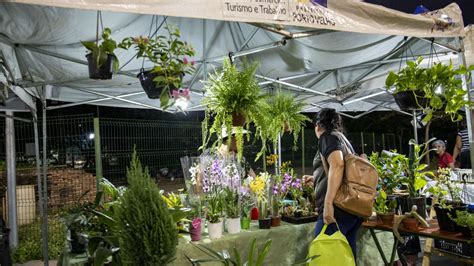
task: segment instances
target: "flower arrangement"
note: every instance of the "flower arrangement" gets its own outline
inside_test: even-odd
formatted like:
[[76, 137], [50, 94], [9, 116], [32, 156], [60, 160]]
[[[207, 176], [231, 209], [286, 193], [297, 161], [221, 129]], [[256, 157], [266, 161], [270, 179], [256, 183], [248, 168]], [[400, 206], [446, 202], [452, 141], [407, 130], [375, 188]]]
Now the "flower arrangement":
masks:
[[259, 214], [261, 219], [269, 217], [268, 216], [268, 199], [270, 179], [271, 175], [265, 172], [261, 173], [252, 180], [251, 180], [249, 184], [250, 190], [255, 197], [259, 210]]
[[194, 62], [187, 58], [195, 55], [195, 49], [188, 43], [180, 40], [181, 35], [179, 29], [175, 26], [169, 25], [164, 28], [168, 31], [168, 36], [158, 36], [151, 38], [141, 36], [135, 37], [130, 37], [123, 39], [119, 46], [121, 48], [128, 49], [133, 45], [137, 51], [136, 58], [146, 58], [155, 65], [151, 71], [154, 75], [153, 80], [157, 88], [162, 88], [159, 98], [161, 107], [166, 108], [173, 105], [169, 103], [171, 94], [173, 90], [178, 89], [182, 87], [182, 79], [185, 74], [191, 74], [195, 71]]

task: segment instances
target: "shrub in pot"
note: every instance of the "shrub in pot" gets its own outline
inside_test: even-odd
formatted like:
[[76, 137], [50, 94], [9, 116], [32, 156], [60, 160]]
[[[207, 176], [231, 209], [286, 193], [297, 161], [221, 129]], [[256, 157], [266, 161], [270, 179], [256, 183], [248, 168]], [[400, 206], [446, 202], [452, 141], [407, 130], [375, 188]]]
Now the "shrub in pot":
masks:
[[90, 53], [86, 55], [88, 61], [89, 73], [89, 77], [92, 79], [112, 79], [112, 72], [118, 72], [119, 65], [119, 61], [117, 57], [114, 52], [117, 47], [117, 43], [112, 39], [110, 38], [111, 32], [110, 28], [105, 28], [102, 33], [102, 42], [98, 45], [98, 40], [94, 41], [83, 41], [81, 42], [84, 47], [90, 51]]
[[390, 152], [386, 151], [382, 151], [381, 153], [373, 152], [368, 159], [371, 164], [376, 168], [379, 178], [378, 183], [380, 187], [386, 194], [388, 199], [392, 194], [393, 196], [394, 189], [399, 188], [401, 184], [401, 179], [405, 174], [403, 166], [405, 165], [408, 160], [406, 156], [402, 154], [398, 154], [396, 150]]
[[[455, 232], [461, 230], [456, 225], [456, 224], [453, 220], [456, 216], [457, 211], [466, 210], [467, 205], [462, 203], [461, 198], [461, 188], [458, 187], [450, 181], [451, 171], [449, 168], [440, 168], [435, 178], [436, 183], [428, 190], [434, 197], [438, 203], [434, 205], [439, 226], [441, 230], [446, 231]], [[448, 201], [447, 199], [448, 194], [452, 200]]]
[[393, 223], [394, 215], [394, 210], [396, 205], [396, 201], [392, 199], [388, 199], [387, 196], [386, 192], [384, 190], [380, 190], [375, 202], [374, 207], [374, 209], [377, 215], [378, 219], [380, 219], [381, 220], [383, 224], [387, 224], [389, 225]]
[[460, 229], [463, 235], [472, 239], [474, 235], [474, 214], [470, 213], [467, 211], [456, 211], [456, 216], [458, 216], [452, 219], [456, 222], [456, 223]]
[[[261, 137], [264, 144], [266, 135], [261, 133], [261, 126], [265, 124], [266, 118], [263, 110], [267, 104], [254, 75], [258, 67], [256, 63], [252, 65], [245, 63], [242, 66], [242, 70], [240, 70], [228, 60], [224, 60], [223, 66], [222, 70], [216, 70], [214, 74], [210, 74], [204, 86], [205, 92], [205, 97], [201, 103], [206, 106], [204, 122], [202, 123], [203, 139], [203, 143], [201, 149], [207, 147], [212, 136], [216, 135], [220, 136], [224, 128], [228, 132], [233, 132], [233, 126], [236, 130], [235, 136], [237, 147], [237, 153], [239, 160], [242, 158], [244, 139], [243, 132], [243, 128], [248, 130], [251, 123], [254, 123], [256, 130], [255, 135]], [[222, 144], [222, 138], [219, 137], [213, 146]], [[228, 145], [231, 144], [232, 138], [228, 138]], [[247, 142], [251, 136], [248, 133]], [[214, 118], [210, 126], [211, 117]], [[242, 116], [246, 118], [242, 122]], [[233, 124], [233, 122], [239, 122], [239, 124]]]
[[[428, 122], [432, 117], [435, 112], [440, 111], [449, 116], [454, 121], [458, 121], [463, 118], [458, 112], [463, 106], [471, 106], [474, 104], [466, 99], [467, 92], [462, 87], [462, 81], [458, 76], [465, 74], [469, 83], [471, 76], [470, 72], [474, 70], [474, 66], [466, 67], [462, 65], [455, 69], [452, 64], [446, 65], [442, 63], [435, 63], [432, 67], [424, 68], [420, 65], [424, 58], [420, 57], [415, 61], [408, 61], [406, 67], [402, 69], [397, 73], [390, 71], [386, 79], [386, 84], [387, 89], [395, 88], [393, 94], [399, 96], [395, 98], [399, 104], [401, 95], [405, 98], [412, 96], [410, 108], [421, 109], [426, 115], [423, 121]], [[408, 106], [399, 106], [403, 108]]]
[[134, 265], [167, 265], [175, 258], [176, 250], [176, 246], [178, 242], [178, 232], [176, 228], [176, 224], [156, 184], [150, 177], [148, 170], [142, 166], [137, 156], [136, 152], [134, 152], [130, 166], [127, 170], [127, 175], [129, 186], [122, 198], [120, 204], [117, 209], [117, 226], [119, 230], [120, 252], [124, 263]]
[[140, 80], [142, 86], [150, 99], [160, 99], [160, 106], [165, 109], [173, 105], [175, 103], [170, 101], [170, 96], [172, 91], [182, 87], [182, 79], [185, 74], [192, 74], [194, 71], [194, 62], [187, 58], [195, 55], [195, 51], [191, 45], [180, 40], [181, 36], [179, 29], [173, 25], [169, 25], [164, 28], [168, 31], [168, 36], [158, 36], [151, 38], [139, 36], [140, 37], [130, 37], [123, 39], [119, 46], [120, 48], [127, 49], [133, 46], [137, 52], [136, 57], [147, 59], [152, 62], [154, 66], [151, 70], [145, 71], [143, 68], [137, 76]]

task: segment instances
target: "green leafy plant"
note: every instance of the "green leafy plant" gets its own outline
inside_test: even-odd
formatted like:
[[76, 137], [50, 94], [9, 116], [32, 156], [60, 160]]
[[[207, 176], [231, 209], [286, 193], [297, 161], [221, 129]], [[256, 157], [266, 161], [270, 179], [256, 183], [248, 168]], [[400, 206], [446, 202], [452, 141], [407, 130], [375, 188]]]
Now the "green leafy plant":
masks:
[[[436, 183], [427, 190], [437, 199], [439, 204], [441, 208], [446, 209], [451, 209], [455, 205], [462, 203], [461, 196], [462, 189], [453, 184], [450, 179], [451, 175], [451, 170], [448, 168], [438, 168], [438, 174], [434, 176]], [[448, 203], [447, 196], [450, 195], [452, 201]]]
[[369, 158], [370, 163], [376, 168], [379, 176], [379, 181], [378, 183], [382, 190], [383, 190], [389, 195], [393, 194], [394, 189], [398, 188], [400, 185], [400, 179], [405, 175], [403, 165], [408, 165], [408, 159], [405, 155], [399, 154], [398, 155], [395, 150], [391, 152], [383, 152], [381, 153], [373, 152]]
[[227, 217], [232, 218], [236, 218], [240, 217], [240, 204], [239, 193], [233, 189], [229, 187], [225, 187], [227, 188], [224, 188], [224, 195], [223, 202], [225, 205], [225, 209]]
[[401, 183], [407, 185], [410, 197], [419, 197], [419, 190], [423, 188], [427, 183], [426, 177], [434, 177], [434, 172], [427, 170], [427, 164], [421, 163], [427, 154], [434, 149], [429, 149], [429, 144], [436, 138], [432, 138], [425, 143], [419, 144], [418, 145], [414, 139], [409, 140], [409, 144], [412, 148], [408, 161], [404, 160], [402, 166], [406, 176], [401, 179]]
[[127, 174], [129, 186], [123, 195], [118, 206], [116, 215], [117, 225], [120, 233], [119, 237], [122, 260], [124, 264], [141, 265], [166, 265], [173, 261], [175, 257], [178, 234], [174, 221], [163, 199], [159, 189], [150, 176], [147, 168], [142, 167], [135, 150], [132, 155], [130, 166], [127, 170]]
[[474, 231], [474, 214], [470, 213], [467, 211], [456, 211], [456, 218], [452, 218], [456, 223], [458, 226], [467, 227], [472, 231]]
[[[223, 69], [214, 73], [209, 75], [209, 79], [205, 84], [205, 97], [201, 103], [206, 106], [204, 122], [202, 123], [203, 137], [203, 142], [202, 149], [208, 145], [210, 140], [213, 135], [220, 135], [224, 127], [230, 135], [232, 131], [232, 115], [244, 115], [246, 119], [244, 126], [247, 130], [252, 122], [256, 125], [256, 135], [262, 138], [264, 144], [266, 141], [266, 136], [261, 130], [266, 120], [264, 112], [262, 110], [266, 109], [266, 103], [254, 75], [258, 67], [257, 63], [250, 65], [244, 63], [241, 71], [228, 60], [224, 60]], [[237, 147], [237, 154], [240, 161], [242, 157], [244, 139], [242, 127], [238, 126], [235, 135]], [[213, 146], [222, 144], [222, 138], [218, 138]], [[214, 119], [212, 125], [208, 126], [212, 116]], [[231, 145], [232, 138], [229, 137], [227, 145]], [[251, 137], [247, 134], [247, 141]]]
[[[274, 146], [276, 145], [279, 135], [282, 135], [286, 132], [291, 132], [293, 136], [294, 146], [296, 146], [301, 129], [310, 119], [305, 115], [301, 113], [304, 104], [302, 101], [298, 101], [294, 95], [284, 93], [279, 90], [274, 96], [268, 98], [267, 110], [265, 111], [267, 120], [261, 127], [263, 134], [266, 134], [268, 139], [270, 139]], [[257, 154], [257, 159], [264, 154], [264, 151]]]
[[91, 52], [93, 58], [96, 63], [98, 68], [99, 68], [107, 62], [108, 55], [113, 57], [113, 72], [117, 74], [119, 67], [119, 61], [117, 57], [114, 52], [117, 47], [117, 44], [115, 40], [111, 39], [110, 35], [111, 35], [111, 28], [105, 28], [102, 33], [102, 40], [101, 44], [98, 44], [98, 41], [81, 41], [82, 45]]
[[204, 259], [196, 259], [190, 258], [185, 255], [190, 262], [194, 265], [200, 265], [204, 263], [213, 262], [219, 262], [226, 266], [263, 266], [265, 258], [269, 252], [272, 241], [271, 239], [268, 239], [262, 246], [259, 250], [256, 250], [256, 245], [257, 239], [255, 238], [249, 247], [248, 255], [246, 259], [242, 258], [242, 257], [238, 249], [234, 247], [233, 252], [233, 257], [230, 255], [228, 250], [224, 250], [220, 252], [215, 251], [212, 249], [203, 245], [199, 245], [192, 243], [191, 244], [209, 257]]
[[168, 36], [158, 36], [151, 38], [141, 36], [135, 37], [130, 37], [123, 39], [119, 46], [120, 48], [127, 49], [133, 46], [137, 52], [137, 58], [145, 58], [152, 62], [154, 66], [151, 72], [157, 74], [153, 81], [155, 82], [156, 86], [164, 88], [161, 92], [160, 99], [160, 105], [164, 108], [171, 106], [170, 102], [170, 88], [182, 88], [182, 78], [184, 74], [193, 74], [195, 69], [194, 62], [187, 58], [195, 55], [195, 50], [190, 44], [181, 40], [181, 34], [179, 29], [173, 25], [169, 25], [164, 28], [168, 31]]
[[396, 201], [393, 199], [388, 200], [387, 198], [387, 194], [384, 190], [380, 190], [377, 198], [374, 205], [374, 209], [377, 214], [386, 214], [393, 213], [394, 210], [396, 206]]
[[[407, 66], [396, 73], [392, 71], [388, 74], [385, 84], [388, 90], [395, 86], [394, 94], [401, 92], [408, 91], [413, 92], [418, 105], [426, 115], [423, 121], [428, 122], [432, 118], [434, 113], [438, 111], [443, 111], [446, 115], [450, 116], [453, 121], [458, 121], [463, 118], [458, 112], [463, 106], [473, 106], [473, 103], [467, 100], [466, 96], [467, 92], [462, 87], [462, 80], [457, 76], [466, 75], [469, 83], [471, 76], [470, 72], [474, 70], [474, 66], [466, 67], [463, 65], [456, 69], [453, 66], [451, 61], [449, 65], [439, 63], [435, 63], [432, 67], [426, 68], [421, 68], [422, 56], [415, 61], [408, 61]], [[429, 101], [425, 107], [420, 102], [420, 98], [425, 98]]]

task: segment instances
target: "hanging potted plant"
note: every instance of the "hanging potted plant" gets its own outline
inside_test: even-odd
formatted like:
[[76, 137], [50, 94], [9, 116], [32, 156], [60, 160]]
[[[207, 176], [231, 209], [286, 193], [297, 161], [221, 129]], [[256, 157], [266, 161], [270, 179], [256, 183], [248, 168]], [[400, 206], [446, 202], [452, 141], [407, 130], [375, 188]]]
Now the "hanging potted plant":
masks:
[[144, 90], [147, 94], [148, 98], [153, 99], [160, 99], [160, 106], [166, 109], [174, 103], [170, 103], [170, 97], [173, 90], [177, 90], [182, 87], [182, 79], [185, 74], [192, 74], [194, 71], [194, 62], [187, 58], [195, 55], [195, 51], [191, 45], [180, 40], [181, 35], [179, 29], [174, 26], [170, 25], [165, 27], [169, 36], [158, 36], [151, 38], [141, 36], [125, 38], [119, 45], [120, 48], [127, 49], [134, 46], [137, 53], [135, 57], [149, 59], [154, 65], [151, 70], [144, 70], [143, 68], [137, 76]]
[[384, 190], [380, 190], [378, 195], [374, 204], [374, 209], [376, 213], [378, 219], [382, 221], [383, 225], [384, 224], [392, 225], [394, 218], [394, 212], [396, 205], [396, 201], [393, 199], [387, 199], [387, 195], [385, 191]]
[[[456, 216], [457, 211], [462, 211], [467, 209], [467, 205], [462, 203], [461, 196], [461, 188], [458, 187], [450, 181], [451, 174], [451, 170], [448, 168], [440, 168], [438, 171], [437, 176], [435, 176], [436, 184], [429, 188], [428, 192], [429, 191], [437, 201], [434, 207], [439, 226], [441, 230], [445, 231], [456, 232], [461, 230], [458, 228], [453, 220]], [[452, 200], [448, 201], [447, 199], [448, 194]]]
[[[296, 146], [301, 129], [310, 119], [305, 115], [301, 113], [304, 105], [303, 101], [298, 101], [294, 95], [284, 93], [279, 90], [276, 95], [268, 98], [268, 105], [265, 106], [269, 109], [265, 110], [267, 121], [261, 127], [261, 131], [266, 134], [268, 139], [270, 139], [274, 146], [275, 147], [279, 137], [281, 135], [288, 132], [293, 135], [293, 145]], [[262, 149], [260, 153], [257, 154], [257, 159], [265, 153], [265, 145], [262, 145]]]
[[82, 45], [91, 52], [86, 55], [88, 63], [89, 73], [89, 77], [92, 79], [112, 79], [112, 71], [117, 74], [119, 66], [119, 61], [117, 57], [114, 52], [117, 47], [117, 43], [112, 39], [110, 38], [111, 32], [110, 28], [105, 28], [102, 33], [102, 41], [99, 45], [99, 40], [93, 41], [81, 41]]
[[[254, 76], [258, 66], [256, 63], [251, 65], [244, 63], [241, 71], [228, 60], [224, 60], [223, 69], [209, 75], [209, 79], [205, 84], [205, 97], [201, 103], [206, 106], [204, 121], [202, 125], [203, 135], [203, 143], [202, 148], [205, 148], [213, 135], [220, 135], [224, 128], [228, 132], [236, 131], [237, 153], [239, 160], [242, 158], [243, 146], [243, 128], [249, 129], [249, 125], [253, 122], [257, 128], [256, 136], [266, 137], [259, 130], [266, 120], [262, 111], [266, 104], [257, 81]], [[219, 138], [215, 144], [221, 144], [223, 138]], [[208, 129], [211, 117], [214, 117], [212, 124]], [[231, 144], [232, 138], [228, 138], [228, 145]]]
[[466, 96], [467, 92], [462, 87], [462, 81], [458, 76], [463, 75], [467, 76], [469, 83], [471, 76], [470, 74], [474, 69], [472, 65], [467, 68], [463, 65], [456, 69], [453, 66], [451, 61], [449, 65], [439, 63], [435, 63], [431, 68], [422, 68], [421, 65], [423, 58], [419, 57], [416, 61], [408, 61], [407, 66], [396, 73], [392, 71], [388, 74], [385, 84], [388, 90], [394, 87], [393, 96], [401, 109], [421, 109], [426, 115], [422, 122], [429, 122], [436, 111], [442, 111], [454, 121], [462, 120], [462, 115], [457, 113], [463, 106], [473, 106], [473, 103], [467, 100]]
[[417, 212], [421, 217], [426, 218], [426, 197], [420, 194], [420, 190], [426, 186], [427, 182], [426, 177], [433, 177], [434, 175], [432, 171], [427, 170], [428, 165], [420, 163], [429, 152], [434, 149], [429, 149], [429, 144], [436, 138], [433, 138], [422, 144], [417, 144], [415, 140], [411, 139], [409, 142], [410, 148], [410, 153], [409, 158], [401, 161], [405, 176], [401, 179], [401, 183], [407, 187], [409, 195], [405, 197], [397, 197], [402, 213], [409, 212], [412, 208], [413, 204], [417, 206]]

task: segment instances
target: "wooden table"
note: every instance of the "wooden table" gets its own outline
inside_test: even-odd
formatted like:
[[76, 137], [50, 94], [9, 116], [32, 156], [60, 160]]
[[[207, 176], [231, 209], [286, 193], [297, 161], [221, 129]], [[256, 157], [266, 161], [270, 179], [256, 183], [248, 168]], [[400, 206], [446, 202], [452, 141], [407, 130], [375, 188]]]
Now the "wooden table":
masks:
[[[420, 236], [428, 238], [443, 240], [457, 241], [462, 242], [468, 242], [470, 239], [461, 235], [461, 233], [452, 232], [440, 231], [438, 224], [436, 220], [432, 220], [429, 222], [430, 226], [429, 228], [418, 227], [416, 230], [407, 230], [400, 226], [398, 230], [400, 234], [408, 234]], [[394, 242], [391, 256], [390, 260], [387, 260], [378, 240], [376, 236], [375, 231], [376, 230], [388, 231], [393, 232], [393, 224], [387, 225], [383, 224], [377, 220], [373, 221], [369, 220], [370, 221], [363, 222], [361, 225], [369, 230], [385, 265], [393, 265], [394, 261], [395, 253], [397, 251], [398, 239], [394, 236]]]

